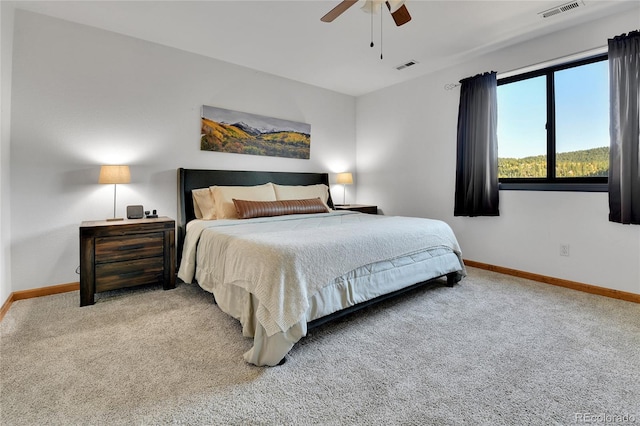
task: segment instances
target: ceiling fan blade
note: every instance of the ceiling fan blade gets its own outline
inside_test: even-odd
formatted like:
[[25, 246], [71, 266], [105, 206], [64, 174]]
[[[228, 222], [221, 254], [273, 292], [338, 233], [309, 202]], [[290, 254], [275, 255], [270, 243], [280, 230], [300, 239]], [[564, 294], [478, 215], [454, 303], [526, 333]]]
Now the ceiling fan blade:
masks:
[[[404, 4], [396, 10], [390, 13], [392, 16], [397, 26], [401, 26], [401, 25], [405, 24], [411, 20], [411, 17], [405, 5]], [[389, 10], [391, 11], [391, 4], [387, 1], [386, 3]]]
[[359, 0], [344, 0], [340, 3], [325, 15], [321, 19], [322, 22], [331, 22], [337, 18], [349, 8], [355, 4]]

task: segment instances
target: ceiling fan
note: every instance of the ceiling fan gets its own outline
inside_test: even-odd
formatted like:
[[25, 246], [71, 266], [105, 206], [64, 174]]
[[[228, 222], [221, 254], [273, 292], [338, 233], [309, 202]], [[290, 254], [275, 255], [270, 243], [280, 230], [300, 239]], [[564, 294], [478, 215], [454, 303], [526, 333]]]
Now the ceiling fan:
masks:
[[[362, 9], [373, 14], [382, 3], [386, 4], [397, 26], [403, 25], [410, 21], [411, 17], [405, 5], [404, 6], [405, 0], [366, 0]], [[335, 7], [320, 19], [323, 22], [331, 22], [334, 20], [360, 0], [344, 0]]]

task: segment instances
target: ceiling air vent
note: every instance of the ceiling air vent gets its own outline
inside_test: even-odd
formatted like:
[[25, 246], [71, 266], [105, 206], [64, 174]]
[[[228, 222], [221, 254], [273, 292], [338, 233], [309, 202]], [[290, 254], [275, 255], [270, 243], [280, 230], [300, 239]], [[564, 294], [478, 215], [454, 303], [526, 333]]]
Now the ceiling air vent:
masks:
[[584, 1], [578, 0], [579, 1], [574, 1], [557, 6], [539, 13], [538, 14], [545, 18], [557, 15], [561, 13], [570, 11], [579, 7], [585, 7]]
[[417, 64], [418, 62], [414, 60], [411, 60], [407, 62], [396, 67], [397, 70], [401, 70], [406, 68]]

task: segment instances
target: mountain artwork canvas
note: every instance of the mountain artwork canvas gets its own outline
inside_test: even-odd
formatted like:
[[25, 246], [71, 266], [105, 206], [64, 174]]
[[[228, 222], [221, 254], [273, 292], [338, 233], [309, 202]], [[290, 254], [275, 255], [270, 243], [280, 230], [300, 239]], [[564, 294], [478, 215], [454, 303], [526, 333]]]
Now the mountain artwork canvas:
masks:
[[305, 159], [310, 159], [310, 124], [302, 123], [246, 113], [209, 106], [203, 106], [201, 117], [201, 150], [245, 154]]

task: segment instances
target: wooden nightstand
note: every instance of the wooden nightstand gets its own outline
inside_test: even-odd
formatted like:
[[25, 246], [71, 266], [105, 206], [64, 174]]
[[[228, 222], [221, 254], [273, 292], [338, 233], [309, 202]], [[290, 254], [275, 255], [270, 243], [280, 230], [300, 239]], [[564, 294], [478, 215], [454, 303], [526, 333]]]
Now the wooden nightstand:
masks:
[[345, 205], [334, 205], [335, 210], [345, 210], [356, 211], [369, 214], [377, 214], [377, 206], [371, 205], [349, 204]]
[[137, 219], [117, 221], [83, 221], [80, 226], [80, 306], [94, 305], [94, 293], [139, 285], [162, 283], [165, 290], [175, 288], [175, 221], [167, 216], [153, 219]]

